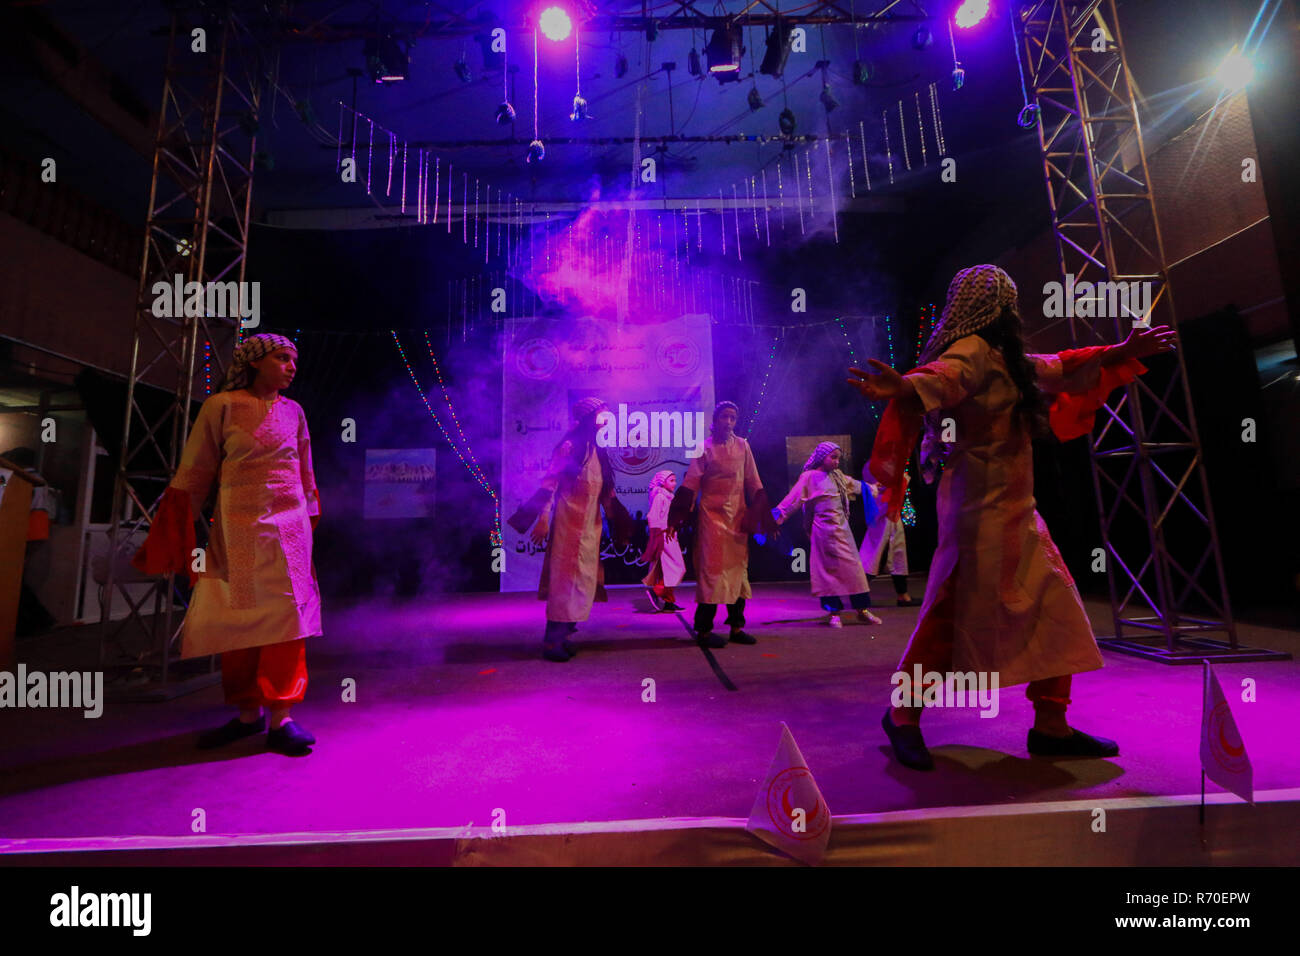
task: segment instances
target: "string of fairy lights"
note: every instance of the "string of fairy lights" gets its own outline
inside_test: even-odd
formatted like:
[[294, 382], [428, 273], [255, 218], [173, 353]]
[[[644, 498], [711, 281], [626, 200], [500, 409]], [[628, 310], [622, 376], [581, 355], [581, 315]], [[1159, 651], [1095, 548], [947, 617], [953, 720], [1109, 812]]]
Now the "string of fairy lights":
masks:
[[[474, 479], [493, 500], [494, 508], [494, 518], [493, 529], [490, 535], [492, 547], [502, 547], [501, 516], [501, 508], [499, 495], [488, 480], [474, 457], [462, 430], [439, 371], [438, 377], [444, 393], [449, 411], [469, 455], [470, 462], [455, 443], [430, 404], [400, 341], [396, 330], [390, 330], [401, 360], [427, 411], [462, 464]], [[429, 356], [433, 356], [431, 345]]]
[[[926, 342], [933, 330], [937, 318], [936, 307], [934, 302], [922, 307], [918, 316], [916, 346], [915, 355], [918, 360]], [[903, 506], [901, 510], [901, 522], [908, 527], [914, 527], [916, 523], [916, 511], [913, 505], [910, 484], [905, 494]], [[892, 338], [891, 340], [891, 365], [892, 363]]]
[[774, 335], [768, 354], [764, 371], [761, 378], [758, 396], [752, 407], [750, 417], [745, 430], [745, 435], [752, 435], [754, 427], [757, 422], [766, 394], [777, 352], [781, 339], [780, 335]]

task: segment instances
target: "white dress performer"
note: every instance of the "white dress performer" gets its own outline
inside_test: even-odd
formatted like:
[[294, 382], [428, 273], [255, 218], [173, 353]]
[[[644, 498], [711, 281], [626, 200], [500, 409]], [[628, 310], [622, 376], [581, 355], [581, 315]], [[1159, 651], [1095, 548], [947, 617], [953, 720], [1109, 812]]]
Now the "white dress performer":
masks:
[[712, 630], [718, 604], [727, 604], [731, 642], [754, 645], [758, 640], [744, 631], [744, 603], [752, 594], [748, 578], [748, 537], [761, 525], [774, 529], [765, 492], [748, 442], [733, 433], [739, 415], [736, 404], [725, 400], [715, 407], [711, 435], [705, 441], [701, 455], [692, 461], [670, 507], [669, 526], [676, 532], [694, 509], [696, 493], [699, 497], [694, 560], [697, 577], [695, 627], [696, 638], [709, 647], [724, 647], [728, 639], [715, 635]]
[[648, 492], [650, 505], [647, 520], [650, 540], [640, 560], [650, 566], [643, 581], [655, 610], [677, 611], [681, 609], [675, 602], [674, 588], [682, 581], [685, 573], [684, 558], [676, 534], [668, 529], [668, 519], [671, 502], [678, 481], [672, 470], [662, 470], [652, 478]]
[[869, 578], [879, 573], [881, 562], [887, 551], [889, 568], [900, 606], [910, 606], [913, 602], [907, 591], [908, 568], [905, 529], [901, 517], [901, 502], [891, 507], [883, 488], [870, 475], [869, 462], [864, 466], [862, 487], [868, 522], [860, 554], [861, 562]]
[[[185, 445], [180, 465], [161, 502], [147, 541], [133, 562], [149, 574], [190, 570], [194, 590], [181, 632], [182, 658], [221, 654], [226, 702], [240, 708], [241, 716], [200, 738], [200, 747], [218, 746], [263, 730], [262, 707], [271, 709], [270, 745], [287, 753], [302, 753], [316, 740], [288, 717], [290, 706], [302, 700], [307, 684], [304, 639], [321, 634], [321, 599], [312, 561], [313, 525], [320, 512], [306, 419], [300, 404], [279, 394], [296, 374], [297, 349], [292, 341], [275, 333], [247, 336], [237, 349], [223, 388], [204, 402]], [[190, 564], [195, 539], [193, 523], [215, 488], [216, 502], [201, 569]]]
[[812, 591], [829, 615], [827, 623], [835, 628], [842, 625], [839, 614], [843, 609], [842, 596], [847, 594], [861, 621], [879, 624], [880, 620], [867, 610], [870, 606], [869, 586], [848, 519], [848, 503], [850, 497], [861, 493], [862, 484], [839, 470], [841, 450], [834, 442], [824, 441], [815, 448], [806, 462], [803, 471], [787, 496], [772, 511], [777, 524], [782, 524], [797, 510], [812, 513], [809, 531], [811, 541], [810, 579]]

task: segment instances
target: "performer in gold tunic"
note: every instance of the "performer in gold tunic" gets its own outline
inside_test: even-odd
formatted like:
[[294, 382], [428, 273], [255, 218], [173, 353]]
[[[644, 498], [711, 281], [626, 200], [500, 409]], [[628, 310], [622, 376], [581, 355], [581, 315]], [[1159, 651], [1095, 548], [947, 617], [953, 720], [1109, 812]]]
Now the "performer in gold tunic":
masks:
[[134, 562], [149, 574], [190, 570], [195, 520], [215, 489], [216, 501], [209, 539], [181, 633], [183, 658], [221, 654], [225, 702], [240, 709], [239, 717], [200, 737], [200, 748], [216, 747], [267, 729], [264, 708], [270, 711], [269, 746], [288, 754], [304, 754], [316, 739], [289, 717], [292, 705], [303, 700], [307, 683], [304, 639], [321, 634], [320, 596], [312, 561], [313, 527], [321, 511], [312, 467], [310, 439], [302, 407], [279, 393], [293, 381], [297, 366], [297, 348], [291, 340], [271, 333], [247, 337], [237, 349], [222, 391], [206, 399], [191, 431], [179, 467], [161, 503], [147, 540]]

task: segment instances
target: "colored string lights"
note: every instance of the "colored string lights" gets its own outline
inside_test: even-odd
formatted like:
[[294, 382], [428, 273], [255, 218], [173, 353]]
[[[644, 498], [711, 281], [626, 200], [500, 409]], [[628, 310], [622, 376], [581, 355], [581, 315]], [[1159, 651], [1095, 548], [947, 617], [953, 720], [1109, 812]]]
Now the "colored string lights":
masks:
[[[490, 536], [493, 547], [502, 547], [500, 498], [487, 479], [474, 457], [452, 406], [435, 359], [434, 362], [452, 419], [470, 457], [469, 462], [451, 437], [430, 404], [424, 390], [420, 385], [414, 370], [406, 355], [396, 331], [390, 330], [400, 358], [426, 409], [444, 437], [468, 472], [492, 499], [494, 504], [494, 518], [493, 529]], [[434, 356], [430, 345], [430, 357]]]
[[752, 435], [754, 427], [760, 414], [775, 361], [777, 352], [780, 342], [780, 335], [774, 335], [768, 354], [765, 368], [760, 383], [759, 395], [751, 410], [750, 417], [745, 430], [745, 435]]

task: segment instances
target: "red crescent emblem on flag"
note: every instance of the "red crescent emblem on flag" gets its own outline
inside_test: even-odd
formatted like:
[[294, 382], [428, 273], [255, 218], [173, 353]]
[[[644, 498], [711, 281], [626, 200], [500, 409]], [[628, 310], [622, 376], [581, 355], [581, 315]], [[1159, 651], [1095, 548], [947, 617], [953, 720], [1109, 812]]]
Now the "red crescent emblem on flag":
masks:
[[[1213, 708], [1210, 717], [1210, 732], [1213, 745], [1212, 750], [1216, 762], [1228, 772], [1236, 774], [1244, 772], [1248, 766], [1248, 760], [1245, 755], [1245, 749], [1231, 720], [1231, 712], [1226, 701], [1222, 701]], [[1236, 740], [1237, 744], [1229, 743], [1229, 736]]]
[[812, 785], [812, 773], [805, 767], [786, 768], [774, 777], [768, 789], [768, 809], [770, 819], [779, 832], [791, 838], [803, 841], [816, 839], [826, 831], [830, 824], [830, 816], [821, 800], [814, 794], [814, 804], [810, 807], [804, 806], [806, 831], [801, 833], [793, 832], [792, 826], [797, 805], [792, 803], [791, 794], [799, 782], [806, 780]]

